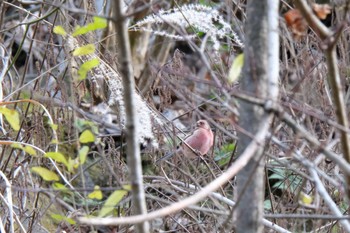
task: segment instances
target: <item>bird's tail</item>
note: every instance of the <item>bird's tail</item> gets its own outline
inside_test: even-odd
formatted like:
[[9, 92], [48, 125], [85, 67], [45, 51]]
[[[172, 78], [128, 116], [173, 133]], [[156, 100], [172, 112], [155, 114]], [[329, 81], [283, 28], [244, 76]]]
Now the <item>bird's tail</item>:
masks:
[[156, 164], [160, 163], [160, 162], [168, 159], [174, 156], [175, 154], [175, 152], [167, 152], [165, 155], [156, 161]]

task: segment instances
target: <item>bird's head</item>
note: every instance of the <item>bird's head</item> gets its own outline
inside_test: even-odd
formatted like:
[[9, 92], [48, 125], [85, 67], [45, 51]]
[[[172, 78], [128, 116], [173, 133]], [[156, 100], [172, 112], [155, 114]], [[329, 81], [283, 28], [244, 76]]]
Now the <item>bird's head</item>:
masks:
[[209, 123], [205, 120], [199, 120], [198, 122], [197, 120], [196, 126], [199, 128], [203, 128], [209, 130], [210, 128], [210, 127]]

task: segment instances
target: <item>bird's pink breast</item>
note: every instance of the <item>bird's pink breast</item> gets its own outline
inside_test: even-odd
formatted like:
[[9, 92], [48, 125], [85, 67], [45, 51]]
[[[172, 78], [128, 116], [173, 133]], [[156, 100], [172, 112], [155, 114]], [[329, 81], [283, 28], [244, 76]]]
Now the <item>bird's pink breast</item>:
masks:
[[[210, 149], [212, 146], [212, 132], [205, 129], [199, 128], [188, 138], [185, 141], [188, 145], [192, 147], [195, 151], [199, 151], [201, 155], [203, 155], [207, 153]], [[192, 152], [193, 155], [193, 152], [188, 148], [184, 148], [186, 153], [185, 154], [186, 156], [191, 155], [188, 153]]]

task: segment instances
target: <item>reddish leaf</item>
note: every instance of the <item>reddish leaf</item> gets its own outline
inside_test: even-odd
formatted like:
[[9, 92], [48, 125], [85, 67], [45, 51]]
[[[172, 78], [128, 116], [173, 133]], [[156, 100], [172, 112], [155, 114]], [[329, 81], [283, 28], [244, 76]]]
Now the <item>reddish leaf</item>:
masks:
[[286, 21], [287, 26], [290, 28], [294, 36], [294, 37], [299, 38], [305, 35], [307, 31], [307, 26], [306, 22], [298, 9], [292, 9], [290, 10], [284, 14], [284, 17]]
[[332, 8], [327, 4], [313, 4], [312, 6], [313, 10], [317, 16], [318, 18], [323, 20], [326, 19], [327, 15], [331, 13]]

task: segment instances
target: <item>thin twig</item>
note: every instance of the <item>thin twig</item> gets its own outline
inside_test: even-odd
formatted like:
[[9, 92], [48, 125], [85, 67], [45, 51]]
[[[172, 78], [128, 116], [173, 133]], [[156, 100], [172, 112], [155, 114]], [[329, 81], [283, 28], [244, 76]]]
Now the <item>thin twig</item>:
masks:
[[189, 197], [171, 205], [159, 210], [151, 212], [147, 214], [126, 217], [112, 218], [92, 218], [82, 217], [77, 219], [81, 223], [93, 225], [117, 225], [134, 224], [142, 222], [147, 221], [166, 216], [180, 211], [188, 206], [192, 205], [202, 200], [208, 196], [213, 192], [232, 179], [248, 162], [255, 154], [256, 150], [260, 148], [264, 141], [269, 128], [269, 124], [263, 124], [256, 134], [256, 136], [246, 148], [236, 161], [221, 175], [216, 179], [207, 185], [201, 190], [195, 194]]

